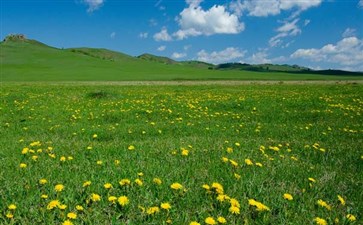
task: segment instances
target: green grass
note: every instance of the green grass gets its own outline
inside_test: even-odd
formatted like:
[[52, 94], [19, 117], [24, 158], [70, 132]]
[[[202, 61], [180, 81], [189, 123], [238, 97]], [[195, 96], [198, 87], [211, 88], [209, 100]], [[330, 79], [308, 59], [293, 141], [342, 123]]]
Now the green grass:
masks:
[[79, 48], [75, 49], [59, 49], [50, 47], [38, 42], [30, 40], [24, 41], [9, 41], [0, 43], [0, 81], [4, 82], [11, 81], [118, 81], [141, 80], [355, 80], [362, 79], [362, 76], [341, 76], [306, 74], [296, 74], [268, 72], [231, 71], [211, 70], [207, 69], [208, 64], [194, 62], [165, 65], [167, 64], [136, 58], [120, 53], [104, 49]]
[[[349, 224], [347, 214], [353, 214], [357, 221], [352, 224], [361, 224], [363, 207], [362, 186], [363, 152], [362, 145], [363, 105], [361, 85], [255, 85], [229, 86], [130, 86], [70, 85], [8, 84], [1, 85], [0, 100], [0, 224], [62, 224], [67, 218], [67, 213], [74, 212], [78, 215], [73, 224], [167, 224], [168, 219], [174, 224], [188, 224], [192, 221], [204, 222], [207, 217], [223, 216], [229, 224], [315, 224], [314, 218], [320, 217], [332, 224], [339, 218], [339, 224]], [[218, 202], [214, 189], [210, 194], [201, 187], [206, 184], [211, 186], [214, 181], [224, 186], [224, 194], [239, 201], [240, 215], [229, 213], [230, 201]], [[142, 212], [141, 207], [159, 206], [165, 202], [171, 203], [170, 211], [162, 210], [152, 216]], [[129, 204], [125, 207], [109, 202], [108, 196], [129, 197]], [[270, 211], [259, 212], [247, 203], [249, 199], [254, 199], [269, 207]], [[68, 207], [62, 210], [58, 208], [47, 209], [48, 203], [56, 199]], [[129, 178], [132, 184], [128, 187], [120, 186], [119, 180]], [[169, 186], [176, 182], [182, 184], [184, 189], [176, 191]], [[317, 205], [319, 198], [328, 203], [332, 210]], [[101, 196], [101, 201], [94, 202], [89, 198], [93, 192]], [[53, 188], [58, 184], [64, 185], [64, 191], [56, 192]], [[152, 180], [157, 177], [162, 180], [162, 185], [155, 185]], [[293, 196], [292, 202], [283, 198], [285, 192]], [[103, 187], [104, 183], [111, 183], [113, 187], [109, 191]], [[231, 161], [223, 162], [222, 157], [235, 161], [239, 166], [233, 166]], [[337, 195], [342, 196], [347, 204], [342, 205], [338, 200]], [[133, 181], [138, 178], [143, 181], [143, 186], [139, 186]], [[25, 146], [35, 151], [22, 154]], [[76, 205], [82, 205], [85, 211], [76, 211]], [[83, 187], [84, 181], [91, 181], [91, 186]], [[15, 210], [7, 209], [10, 204], [18, 206]], [[47, 184], [39, 184], [39, 179], [47, 179]], [[246, 165], [245, 159], [250, 159], [254, 165]], [[183, 148], [189, 151], [187, 156], [182, 155]], [[25, 163], [27, 168], [20, 168], [20, 163]], [[132, 144], [136, 150], [127, 150]], [[314, 178], [317, 182], [311, 182], [307, 178]], [[47, 195], [48, 199], [42, 199], [40, 195]], [[12, 213], [13, 219], [5, 218]], [[31, 146], [36, 140], [41, 143]], [[269, 148], [278, 147], [278, 152]], [[255, 164], [261, 162], [262, 168]], [[102, 160], [102, 166], [96, 163]]]

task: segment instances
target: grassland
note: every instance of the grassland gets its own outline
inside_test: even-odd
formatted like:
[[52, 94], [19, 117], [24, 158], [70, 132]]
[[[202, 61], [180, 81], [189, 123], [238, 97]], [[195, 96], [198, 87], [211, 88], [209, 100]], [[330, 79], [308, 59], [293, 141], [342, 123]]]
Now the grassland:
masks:
[[149, 59], [155, 59], [149, 55], [139, 58], [104, 49], [81, 48], [63, 49], [54, 48], [33, 40], [17, 40], [0, 42], [0, 82], [6, 82], [13, 81], [17, 82], [26, 81], [137, 81], [146, 80], [150, 81], [187, 80], [362, 80], [363, 76], [320, 75], [318, 74], [298, 74], [279, 72], [262, 72], [231, 70], [209, 70], [207, 64], [190, 61], [191, 62], [176, 63], [166, 64], [167, 60], [159, 57], [154, 61]]
[[0, 224], [193, 224], [213, 224], [213, 220], [223, 221], [222, 217], [230, 224], [361, 224], [363, 207], [362, 185], [363, 151], [362, 85], [345, 84], [281, 85], [252, 85], [230, 86], [215, 85], [191, 86], [126, 86], [73, 84], [69, 85], [16, 84], [2, 83], [0, 97], [0, 217]]

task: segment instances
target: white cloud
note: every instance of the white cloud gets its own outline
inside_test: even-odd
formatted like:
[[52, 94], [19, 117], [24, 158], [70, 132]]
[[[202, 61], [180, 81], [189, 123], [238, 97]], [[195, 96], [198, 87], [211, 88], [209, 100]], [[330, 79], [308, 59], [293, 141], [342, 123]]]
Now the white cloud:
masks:
[[146, 39], [148, 37], [148, 33], [147, 32], [143, 32], [139, 34], [139, 38]]
[[83, 0], [83, 1], [87, 6], [88, 4], [88, 7], [87, 12], [91, 13], [96, 10], [100, 8], [103, 5], [104, 1], [105, 0]]
[[164, 51], [166, 48], [166, 46], [164, 45], [160, 46], [157, 48], [157, 51]]
[[200, 5], [201, 2], [203, 2], [203, 0], [186, 0], [186, 3], [192, 7], [196, 7]]
[[228, 12], [224, 6], [220, 5], [215, 5], [207, 10], [203, 10], [199, 5], [201, 1], [197, 1], [187, 0], [190, 5], [181, 12], [179, 18], [177, 18], [180, 28], [178, 31], [173, 34], [178, 40], [184, 39], [188, 37], [193, 36], [220, 34], [235, 34], [239, 33], [244, 30], [244, 23], [240, 22], [237, 16]]
[[197, 59], [200, 61], [216, 64], [229, 62], [233, 61], [237, 61], [245, 55], [246, 51], [243, 51], [237, 48], [231, 47], [230, 47], [218, 52], [214, 51], [210, 53], [209, 53], [204, 50], [199, 51], [197, 54]]
[[359, 39], [356, 37], [348, 37], [344, 38], [335, 44], [328, 44], [319, 49], [312, 48], [310, 49], [299, 49], [292, 54], [290, 58], [300, 58], [307, 59], [311, 61], [326, 62], [335, 63], [341, 67], [345, 66], [345, 67], [349, 66], [351, 68], [355, 67], [358, 68], [363, 68], [362, 64], [363, 60], [363, 39]]
[[270, 47], [275, 47], [280, 45], [284, 42], [283, 41], [282, 39], [289, 36], [295, 36], [301, 33], [302, 32], [300, 28], [298, 27], [297, 23], [299, 20], [300, 19], [295, 19], [292, 21], [284, 21], [284, 24], [278, 28], [277, 29], [278, 34], [273, 37], [269, 40], [269, 43]]
[[110, 38], [113, 39], [116, 37], [116, 32], [112, 32], [110, 35]]
[[350, 28], [348, 28], [343, 32], [342, 36], [343, 38], [348, 37], [356, 36], [356, 29]]
[[166, 28], [164, 26], [161, 31], [158, 33], [154, 34], [153, 38], [154, 38], [155, 41], [171, 41], [172, 39], [172, 38], [169, 34]]
[[265, 50], [261, 50], [258, 52], [251, 54], [253, 55], [249, 57], [245, 60], [240, 61], [243, 63], [255, 64], [259, 64], [276, 63], [280, 63], [286, 61], [286, 58], [283, 56], [273, 58], [269, 58], [269, 53], [268, 55], [266, 48]]
[[323, 0], [268, 0], [270, 1], [264, 0], [238, 0], [231, 2], [230, 7], [236, 14], [240, 16], [247, 10], [249, 16], [265, 17], [271, 15], [277, 15], [281, 13], [281, 11], [295, 9], [299, 11], [303, 11], [309, 8], [319, 6]]
[[177, 59], [183, 58], [187, 56], [187, 54], [186, 53], [182, 53], [174, 52], [171, 57]]
[[305, 19], [304, 24], [304, 26], [307, 26], [311, 21], [307, 19]]
[[359, 7], [363, 9], [363, 0], [360, 0], [358, 4]]

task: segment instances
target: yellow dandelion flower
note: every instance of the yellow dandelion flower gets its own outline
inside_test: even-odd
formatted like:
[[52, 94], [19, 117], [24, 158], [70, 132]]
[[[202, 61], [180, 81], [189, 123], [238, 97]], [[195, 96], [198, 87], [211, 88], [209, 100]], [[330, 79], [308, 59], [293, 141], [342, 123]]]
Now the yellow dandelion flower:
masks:
[[60, 184], [56, 184], [58, 185], [55, 185], [54, 189], [56, 192], [60, 192], [64, 190], [64, 185]]
[[163, 209], [168, 210], [172, 207], [171, 206], [169, 203], [165, 202], [166, 203], [161, 203], [161, 206], [159, 206]]
[[226, 150], [228, 153], [232, 153], [233, 152], [233, 148], [229, 147], [228, 146]]
[[220, 202], [223, 202], [228, 199], [228, 196], [223, 194], [219, 194], [216, 199]]
[[309, 181], [315, 183], [317, 181], [313, 178], [308, 178]]
[[222, 157], [222, 161], [226, 163], [230, 160], [226, 157]]
[[91, 195], [91, 200], [94, 202], [100, 201], [101, 200], [101, 196], [97, 194], [93, 193]]
[[73, 224], [70, 220], [66, 220], [61, 224], [64, 225], [73, 225]]
[[27, 166], [28, 165], [24, 163], [20, 163], [19, 167], [22, 168], [26, 168]]
[[252, 161], [251, 160], [247, 158], [247, 159], [244, 160], [246, 165], [251, 166], [253, 166], [254, 165]]
[[135, 150], [135, 146], [131, 145], [128, 147], [128, 150]]
[[254, 164], [259, 167], [263, 167], [264, 166], [260, 163], [258, 162]]
[[96, 139], [98, 136], [97, 134], [93, 134], [92, 138]]
[[184, 156], [188, 156], [189, 152], [187, 149], [182, 149], [181, 155]]
[[331, 210], [331, 206], [326, 202], [321, 199], [320, 198], [317, 202], [317, 204], [329, 210]]
[[103, 161], [101, 160], [99, 160], [95, 163], [98, 165], [102, 165], [103, 163]]
[[15, 204], [10, 204], [8, 207], [9, 210], [15, 210], [17, 208]]
[[237, 199], [233, 198], [231, 198], [230, 201], [231, 206], [236, 206], [234, 207], [240, 208], [240, 204]]
[[28, 153], [30, 149], [26, 147], [24, 148], [23, 148], [21, 153], [25, 155], [26, 154]]
[[43, 194], [41, 196], [42, 199], [47, 199], [49, 197], [47, 196], [49, 195]]
[[62, 204], [57, 207], [62, 210], [63, 210], [67, 208], [68, 207], [64, 204]]
[[175, 190], [179, 190], [183, 189], [183, 186], [179, 183], [174, 183], [170, 185], [171, 188]]
[[77, 214], [73, 212], [69, 212], [67, 215], [67, 218], [72, 219], [76, 219], [77, 218]]
[[143, 181], [141, 179], [137, 178], [136, 180], [135, 178], [135, 183], [139, 186], [143, 186]]
[[240, 147], [240, 143], [236, 142], [235, 145], [235, 146]]
[[237, 162], [233, 160], [229, 160], [229, 162], [230, 162], [232, 166], [237, 167], [238, 167], [238, 163]]
[[65, 156], [61, 156], [60, 159], [61, 163], [62, 162], [66, 161], [66, 157]]
[[10, 212], [9, 211], [6, 215], [6, 217], [9, 219], [11, 219], [15, 216]]
[[356, 217], [355, 216], [351, 214], [347, 214], [346, 217], [349, 221], [354, 222], [352, 221], [356, 221]]
[[47, 206], [47, 209], [50, 210], [51, 210], [59, 206], [60, 204], [59, 200], [52, 200], [52, 202], [51, 200]]
[[114, 164], [117, 165], [121, 164], [120, 163], [120, 160], [114, 160]]
[[344, 206], [345, 205], [345, 201], [343, 197], [339, 195], [337, 195], [338, 199], [342, 206], [343, 205]]
[[119, 184], [122, 186], [130, 185], [131, 183], [132, 182], [128, 179], [121, 179], [123, 180], [119, 181]]
[[32, 155], [32, 160], [37, 161], [38, 157], [39, 156], [34, 155], [33, 157]]
[[72, 156], [68, 156], [67, 159], [70, 161], [74, 159]]
[[206, 189], [204, 190], [209, 190], [210, 188], [211, 187], [207, 184], [203, 184], [205, 185], [202, 185], [202, 188]]
[[213, 189], [219, 194], [224, 194], [224, 190], [222, 185], [216, 182], [215, 182], [213, 183], [212, 184], [212, 189]]
[[104, 186], [105, 189], [111, 189], [112, 188], [112, 184], [110, 183], [105, 183]]
[[314, 221], [317, 223], [315, 224], [322, 225], [327, 225], [327, 221], [326, 220], [319, 217], [316, 217], [315, 219], [314, 217]]
[[208, 217], [205, 219], [205, 223], [209, 225], [213, 225], [217, 224], [217, 223], [213, 217]]
[[85, 181], [82, 186], [83, 187], [87, 187], [91, 185], [92, 183], [92, 182], [88, 180], [89, 181]]
[[108, 199], [109, 202], [115, 203], [117, 199], [117, 197], [113, 196], [109, 196]]
[[202, 225], [196, 221], [193, 221], [188, 224], [190, 225]]
[[140, 176], [144, 176], [144, 173], [142, 172], [138, 172], [137, 175]]
[[151, 215], [159, 212], [160, 211], [159, 207], [155, 206], [153, 207], [151, 207], [146, 210], [146, 213], [149, 215]]
[[270, 211], [269, 207], [268, 207], [260, 202], [257, 201], [253, 199], [249, 199], [249, 201], [248, 199], [249, 205], [254, 206], [255, 206], [257, 211]]
[[129, 204], [129, 200], [127, 196], [120, 196], [118, 199], [118, 203], [122, 206], [127, 206], [125, 205]]
[[285, 193], [283, 196], [283, 198], [290, 201], [293, 200], [293, 196], [291, 194]]
[[234, 173], [234, 176], [238, 181], [241, 177], [242, 176], [236, 173]]
[[221, 216], [217, 218], [217, 220], [220, 224], [224, 224], [228, 222], [227, 221], [223, 216], [222, 218]]
[[230, 212], [233, 214], [240, 214], [240, 208], [239, 208], [235, 206], [231, 206], [229, 209], [229, 213]]
[[162, 182], [160, 178], [153, 178], [153, 183], [158, 184], [156, 185], [161, 185]]
[[75, 209], [76, 207], [76, 210], [81, 211], [85, 210], [84, 209], [83, 206], [79, 205], [76, 205]]

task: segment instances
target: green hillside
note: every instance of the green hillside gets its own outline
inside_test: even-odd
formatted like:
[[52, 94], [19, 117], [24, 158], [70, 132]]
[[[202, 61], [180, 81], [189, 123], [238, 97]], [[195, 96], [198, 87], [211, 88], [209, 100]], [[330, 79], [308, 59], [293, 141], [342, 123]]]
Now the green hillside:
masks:
[[[61, 49], [54, 48], [37, 41], [23, 38], [9, 38], [0, 43], [0, 56], [1, 64], [0, 77], [1, 81], [111, 81], [134, 80], [229, 80], [312, 80], [316, 79], [320, 80], [331, 79], [335, 80], [340, 79], [361, 79], [361, 77], [347, 76], [331, 76], [307, 74], [291, 74], [280, 72], [270, 72], [227, 70], [210, 70], [213, 65], [196, 61], [184, 62], [170, 61], [172, 63], [161, 63], [160, 59], [168, 61], [168, 58], [149, 55], [149, 59], [145, 59], [145, 57], [134, 57], [121, 53], [104, 49], [83, 48]], [[159, 61], [151, 60], [150, 57], [153, 59], [157, 58]]]

